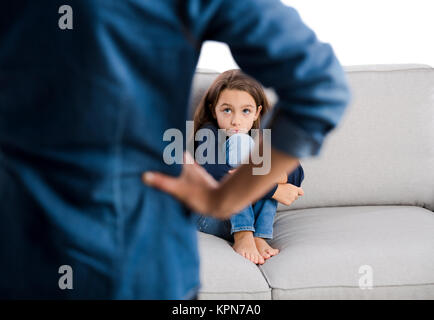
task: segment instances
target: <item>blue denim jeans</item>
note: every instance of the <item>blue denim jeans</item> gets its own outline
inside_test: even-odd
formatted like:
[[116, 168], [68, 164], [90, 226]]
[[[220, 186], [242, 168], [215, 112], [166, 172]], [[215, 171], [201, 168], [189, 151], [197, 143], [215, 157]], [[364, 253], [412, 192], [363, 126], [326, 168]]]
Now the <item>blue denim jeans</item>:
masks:
[[196, 214], [196, 223], [199, 231], [219, 237], [231, 242], [234, 242], [233, 233], [241, 231], [253, 231], [254, 237], [272, 239], [273, 235], [273, 227], [277, 206], [277, 201], [273, 199], [260, 199], [260, 200], [244, 209], [227, 220], [222, 220], [211, 217]]
[[260, 199], [260, 200], [244, 209], [239, 213], [234, 215], [230, 218], [231, 226], [231, 234], [240, 231], [253, 231], [253, 235], [256, 237], [272, 239], [273, 235], [273, 229], [274, 219], [277, 208], [277, 201], [273, 199]]

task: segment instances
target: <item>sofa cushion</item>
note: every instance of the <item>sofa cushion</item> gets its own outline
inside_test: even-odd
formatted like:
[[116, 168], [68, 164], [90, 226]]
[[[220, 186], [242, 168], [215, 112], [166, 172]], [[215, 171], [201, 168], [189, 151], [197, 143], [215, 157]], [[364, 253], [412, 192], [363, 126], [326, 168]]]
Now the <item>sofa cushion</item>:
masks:
[[[274, 238], [270, 243], [282, 251], [277, 255], [268, 260], [260, 267], [272, 290], [272, 299], [430, 299], [434, 299], [434, 213], [421, 207], [403, 206], [361, 206], [359, 207], [339, 207], [293, 210], [282, 212], [276, 218], [274, 228]], [[361, 289], [358, 284], [369, 285], [369, 281], [365, 281], [372, 270], [372, 289]], [[215, 277], [216, 275], [208, 273], [207, 277]]]
[[353, 99], [341, 123], [327, 138], [318, 157], [301, 159], [305, 174], [305, 179], [302, 186], [305, 194], [289, 207], [279, 205], [278, 210], [297, 209], [316, 207], [360, 205], [412, 205], [434, 210], [434, 69], [424, 66], [393, 65], [388, 68], [374, 66], [346, 68], [348, 78], [352, 92]]
[[255, 300], [266, 299], [271, 299], [271, 291], [259, 268], [254, 264], [237, 253], [232, 248], [229, 242], [211, 235], [200, 232], [198, 232], [199, 242], [199, 251], [201, 259], [200, 271], [201, 285], [198, 298], [202, 300], [209, 299], [214, 299], [218, 300], [225, 299], [251, 299]]

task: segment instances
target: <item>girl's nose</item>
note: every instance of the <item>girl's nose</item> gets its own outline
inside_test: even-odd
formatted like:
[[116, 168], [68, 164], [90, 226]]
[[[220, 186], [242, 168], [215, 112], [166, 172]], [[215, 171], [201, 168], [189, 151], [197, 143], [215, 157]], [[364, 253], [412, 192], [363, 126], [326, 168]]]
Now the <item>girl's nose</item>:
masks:
[[239, 117], [235, 115], [236, 116], [233, 116], [231, 123], [233, 126], [239, 126], [241, 124], [240, 119]]

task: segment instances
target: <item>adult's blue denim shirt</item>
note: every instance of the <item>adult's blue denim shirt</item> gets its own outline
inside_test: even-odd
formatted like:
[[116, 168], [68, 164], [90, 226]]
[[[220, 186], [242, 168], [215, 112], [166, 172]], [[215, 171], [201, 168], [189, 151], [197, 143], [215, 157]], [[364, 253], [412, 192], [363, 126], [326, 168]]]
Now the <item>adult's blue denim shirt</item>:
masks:
[[[176, 176], [180, 174], [182, 164], [166, 165], [163, 161], [163, 151], [168, 142], [162, 139], [165, 129], [180, 128], [184, 133], [191, 82], [202, 44], [206, 39], [227, 42], [240, 69], [257, 79], [265, 86], [274, 88], [279, 98], [274, 114], [264, 124], [272, 129], [272, 146], [298, 158], [317, 155], [326, 136], [339, 122], [349, 99], [349, 92], [344, 73], [329, 45], [318, 41], [313, 31], [304, 25], [296, 11], [275, 0], [151, 0], [83, 0], [67, 1], [73, 10], [73, 30], [58, 28], [59, 8], [65, 1], [35, 1], [13, 0], [0, 3], [0, 298], [190, 299], [197, 291], [199, 284], [199, 262], [196, 231], [190, 211], [173, 197], [143, 184], [140, 177], [144, 171], [155, 170]], [[63, 274], [58, 271], [62, 265], [70, 265], [73, 271], [73, 288], [61, 290], [58, 285]]]

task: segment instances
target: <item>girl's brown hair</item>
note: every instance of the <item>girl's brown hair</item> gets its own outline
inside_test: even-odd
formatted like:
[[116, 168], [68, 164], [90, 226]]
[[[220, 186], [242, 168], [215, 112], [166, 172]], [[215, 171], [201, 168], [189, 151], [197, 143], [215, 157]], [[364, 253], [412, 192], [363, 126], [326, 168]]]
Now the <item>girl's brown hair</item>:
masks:
[[255, 101], [257, 107], [261, 105], [262, 109], [258, 119], [253, 124], [252, 129], [260, 129], [260, 118], [270, 110], [270, 104], [260, 83], [251, 77], [243, 73], [238, 69], [234, 69], [223, 72], [219, 75], [208, 89], [196, 108], [193, 119], [194, 121], [194, 133], [193, 137], [195, 137], [197, 131], [206, 123], [212, 123], [218, 128], [217, 120], [213, 116], [213, 112], [215, 108], [221, 92], [226, 89], [244, 91], [250, 94]]

